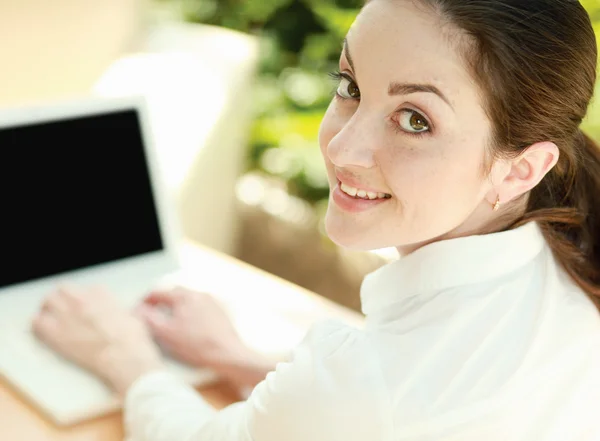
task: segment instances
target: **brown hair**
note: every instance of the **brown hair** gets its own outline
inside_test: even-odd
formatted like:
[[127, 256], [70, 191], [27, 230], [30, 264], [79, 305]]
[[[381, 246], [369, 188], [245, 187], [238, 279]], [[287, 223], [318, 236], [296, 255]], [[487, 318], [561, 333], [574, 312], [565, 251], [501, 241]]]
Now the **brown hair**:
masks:
[[600, 307], [600, 151], [597, 145], [579, 129], [594, 92], [598, 54], [596, 40], [589, 15], [578, 0], [412, 0], [417, 4], [423, 5], [434, 11], [450, 29], [458, 29], [465, 38], [453, 40], [467, 42], [461, 46], [474, 78], [483, 92], [485, 108], [493, 126], [490, 144], [491, 157], [516, 157], [531, 145], [541, 141], [553, 141], [560, 150], [560, 161], [529, 194], [526, 209], [522, 210], [509, 228], [514, 228], [530, 221], [537, 221], [556, 258], [577, 284], [590, 295], [591, 299]]

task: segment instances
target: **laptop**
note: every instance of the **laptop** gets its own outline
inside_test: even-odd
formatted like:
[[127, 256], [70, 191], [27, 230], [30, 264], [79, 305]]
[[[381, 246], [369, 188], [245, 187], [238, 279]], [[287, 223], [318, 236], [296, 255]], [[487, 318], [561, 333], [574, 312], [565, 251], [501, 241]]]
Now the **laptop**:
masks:
[[[143, 98], [95, 98], [33, 108], [0, 111], [0, 200], [2, 211], [0, 218], [0, 374], [57, 424], [68, 425], [116, 410], [120, 404], [105, 385], [94, 377], [50, 351], [31, 334], [30, 323], [43, 298], [63, 281], [84, 285], [104, 285], [115, 294], [124, 307], [132, 308], [152, 289], [161, 284], [177, 284], [179, 239], [177, 223], [162, 187]], [[167, 365], [174, 373], [192, 384], [200, 385], [216, 380], [211, 371], [197, 370], [168, 359]]]

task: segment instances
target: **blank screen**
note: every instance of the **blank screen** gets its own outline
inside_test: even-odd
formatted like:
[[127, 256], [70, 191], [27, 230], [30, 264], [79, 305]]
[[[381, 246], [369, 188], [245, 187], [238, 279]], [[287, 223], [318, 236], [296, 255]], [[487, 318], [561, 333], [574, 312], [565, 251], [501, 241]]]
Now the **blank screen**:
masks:
[[163, 247], [137, 112], [132, 110], [114, 113], [0, 129], [0, 287], [159, 250]]

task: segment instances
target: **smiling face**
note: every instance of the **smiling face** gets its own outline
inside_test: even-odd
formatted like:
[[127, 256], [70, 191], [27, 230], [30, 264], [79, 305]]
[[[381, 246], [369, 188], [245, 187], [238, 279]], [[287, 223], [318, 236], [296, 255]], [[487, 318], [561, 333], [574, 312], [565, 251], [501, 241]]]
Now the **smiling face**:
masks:
[[395, 246], [402, 254], [434, 240], [473, 233], [484, 227], [492, 217], [495, 194], [490, 178], [483, 172], [491, 126], [482, 106], [479, 90], [470, 75], [458, 49], [450, 43], [460, 34], [443, 25], [434, 14], [415, 7], [411, 1], [375, 0], [366, 5], [349, 32], [340, 61], [339, 87], [322, 123], [320, 135], [321, 150], [326, 162], [332, 192], [326, 219], [326, 229], [332, 240], [340, 245], [355, 249], [372, 249]]

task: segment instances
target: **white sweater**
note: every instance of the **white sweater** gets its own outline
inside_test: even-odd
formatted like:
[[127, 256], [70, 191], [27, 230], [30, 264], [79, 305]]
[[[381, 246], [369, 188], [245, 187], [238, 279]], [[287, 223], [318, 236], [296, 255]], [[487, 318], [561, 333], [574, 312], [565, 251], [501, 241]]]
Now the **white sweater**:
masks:
[[165, 373], [151, 374], [138, 380], [129, 391], [125, 406], [126, 429], [132, 441], [535, 441], [600, 441], [600, 317], [594, 305], [557, 265], [536, 223], [512, 231], [482, 236], [474, 236], [434, 243], [374, 272], [365, 279], [361, 293], [363, 311], [367, 316], [365, 329], [359, 330], [337, 323], [324, 323], [313, 328], [288, 363], [282, 363], [254, 390], [248, 400], [217, 412], [210, 408], [194, 390]]

